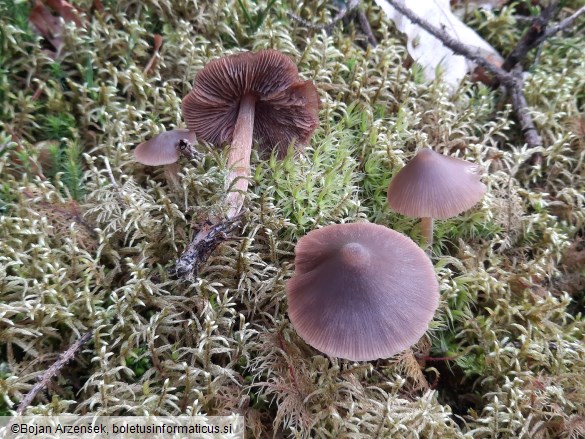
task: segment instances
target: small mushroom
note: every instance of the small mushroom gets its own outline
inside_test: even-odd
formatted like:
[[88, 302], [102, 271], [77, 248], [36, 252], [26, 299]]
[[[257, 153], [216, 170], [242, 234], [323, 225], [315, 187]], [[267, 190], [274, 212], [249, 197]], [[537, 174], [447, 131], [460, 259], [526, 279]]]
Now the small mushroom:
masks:
[[438, 306], [439, 298], [439, 288], [433, 266], [426, 254], [409, 238], [384, 226], [369, 223], [334, 224], [311, 232], [299, 240], [295, 250], [295, 274], [286, 284], [290, 320], [299, 335], [310, 345], [328, 355], [358, 361], [389, 357], [413, 345], [423, 336]]
[[136, 160], [141, 163], [150, 166], [155, 166], [168, 165], [176, 162], [179, 158], [181, 153], [191, 156], [195, 154], [191, 146], [196, 142], [196, 136], [194, 132], [186, 129], [176, 129], [169, 131], [163, 132], [148, 140], [138, 145], [134, 151], [134, 155]]
[[193, 89], [183, 100], [182, 105], [184, 118], [189, 129], [194, 131], [199, 138], [218, 146], [227, 143], [231, 144], [227, 165], [230, 170], [225, 185], [228, 192], [226, 203], [228, 210], [226, 215], [229, 220], [238, 214], [242, 206], [247, 188], [250, 168], [250, 157], [253, 138], [257, 139], [262, 149], [267, 150], [279, 147], [279, 156], [283, 156], [292, 141], [296, 140], [296, 146], [300, 147], [305, 144], [318, 124], [318, 111], [319, 101], [316, 89], [312, 82], [299, 80], [297, 67], [289, 58], [275, 50], [264, 50], [256, 53], [246, 52], [211, 61], [197, 74]]
[[468, 210], [481, 200], [486, 190], [486, 186], [481, 181], [480, 166], [461, 159], [445, 156], [426, 148], [422, 148], [417, 155], [394, 176], [390, 183], [387, 194], [388, 204], [394, 210], [404, 215], [421, 218], [421, 224], [422, 234], [427, 246], [431, 247], [433, 239], [433, 219], [447, 219]]

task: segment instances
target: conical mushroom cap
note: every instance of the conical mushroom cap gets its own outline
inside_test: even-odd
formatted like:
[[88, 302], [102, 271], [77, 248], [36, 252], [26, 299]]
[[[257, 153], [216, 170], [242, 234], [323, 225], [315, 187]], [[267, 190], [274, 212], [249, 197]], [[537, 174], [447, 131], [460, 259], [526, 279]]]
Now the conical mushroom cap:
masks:
[[179, 158], [179, 152], [177, 148], [179, 141], [186, 140], [191, 144], [196, 143], [196, 136], [194, 132], [186, 129], [176, 129], [169, 131], [163, 132], [148, 140], [138, 145], [134, 151], [135, 159], [140, 163], [151, 166], [157, 166], [170, 164], [176, 162]]
[[284, 155], [290, 143], [296, 139], [297, 145], [301, 147], [307, 142], [318, 123], [318, 114], [319, 100], [317, 90], [311, 81], [299, 81], [297, 66], [286, 56], [275, 50], [264, 50], [256, 53], [246, 52], [214, 60], [208, 63], [196, 76], [193, 89], [183, 100], [182, 105], [184, 118], [189, 129], [194, 130], [199, 138], [218, 146], [231, 142], [241, 99], [246, 94], [254, 95], [256, 100], [253, 135], [263, 149], [270, 150], [279, 145], [279, 155]]
[[479, 166], [469, 162], [437, 153], [428, 148], [424, 148], [406, 165], [394, 176], [390, 183], [387, 195], [389, 206], [394, 210], [404, 215], [421, 218], [427, 217], [441, 219], [445, 219], [455, 216], [472, 207], [483, 198], [486, 187], [480, 180], [481, 176]]
[[312, 231], [300, 239], [295, 250], [295, 274], [286, 284], [290, 320], [298, 333], [309, 345], [328, 355], [358, 361], [389, 357], [415, 344], [426, 331], [438, 305], [439, 297], [439, 287], [432, 263], [423, 251], [409, 238], [384, 226], [366, 223], [332, 225]]

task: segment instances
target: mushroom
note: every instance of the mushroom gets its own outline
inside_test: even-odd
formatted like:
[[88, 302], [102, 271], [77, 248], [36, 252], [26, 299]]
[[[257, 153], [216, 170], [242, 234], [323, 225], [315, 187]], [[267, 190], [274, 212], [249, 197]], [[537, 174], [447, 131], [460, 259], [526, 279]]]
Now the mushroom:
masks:
[[181, 154], [191, 158], [197, 157], [198, 153], [194, 150], [192, 146], [196, 141], [196, 136], [194, 132], [186, 129], [176, 129], [169, 131], [163, 132], [148, 140], [138, 145], [134, 151], [134, 156], [137, 162], [150, 166], [164, 166], [164, 174], [168, 181], [175, 187], [180, 187], [180, 181], [178, 176], [180, 168], [177, 162]]
[[291, 143], [296, 139], [296, 146], [301, 147], [306, 143], [317, 126], [319, 101], [317, 91], [312, 81], [299, 81], [297, 67], [289, 58], [275, 50], [264, 50], [256, 53], [246, 52], [214, 60], [208, 63], [196, 76], [193, 89], [183, 100], [182, 105], [184, 118], [189, 129], [194, 131], [197, 137], [217, 146], [231, 142], [227, 163], [229, 172], [224, 186], [228, 192], [226, 201], [227, 209], [226, 217], [231, 220], [238, 214], [243, 204], [250, 170], [250, 157], [253, 138], [257, 139], [261, 148], [266, 151], [278, 146], [278, 155], [282, 157]]
[[141, 163], [150, 166], [156, 166], [174, 164], [179, 158], [181, 153], [191, 156], [195, 154], [191, 147], [196, 141], [196, 136], [194, 132], [186, 129], [176, 129], [169, 131], [163, 132], [148, 140], [138, 145], [134, 151], [134, 155], [136, 160]]
[[389, 357], [416, 343], [425, 332], [438, 306], [439, 288], [433, 266], [427, 255], [409, 238], [384, 226], [369, 223], [334, 224], [311, 232], [300, 239], [295, 249], [295, 274], [286, 284], [290, 320], [299, 335], [310, 345], [328, 355], [358, 361]]
[[481, 200], [487, 188], [481, 181], [480, 166], [461, 159], [445, 156], [426, 148], [422, 148], [417, 155], [394, 176], [389, 185], [387, 196], [389, 206], [394, 210], [404, 215], [421, 218], [421, 231], [426, 244], [430, 249], [433, 241], [433, 218], [446, 219], [455, 216], [472, 207]]

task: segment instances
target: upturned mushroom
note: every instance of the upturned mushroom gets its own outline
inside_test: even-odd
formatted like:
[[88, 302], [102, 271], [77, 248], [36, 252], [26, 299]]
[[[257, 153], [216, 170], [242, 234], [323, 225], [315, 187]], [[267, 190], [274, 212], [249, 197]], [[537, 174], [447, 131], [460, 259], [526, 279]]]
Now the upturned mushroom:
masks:
[[182, 101], [183, 115], [188, 128], [196, 133], [198, 138], [218, 146], [227, 143], [231, 144], [227, 162], [229, 173], [224, 184], [228, 193], [226, 202], [227, 210], [226, 217], [230, 220], [240, 212], [248, 185], [251, 149], [254, 137], [264, 151], [279, 147], [278, 154], [282, 157], [293, 140], [298, 148], [306, 143], [317, 126], [319, 101], [317, 91], [311, 80], [303, 81], [299, 79], [296, 65], [286, 56], [275, 50], [264, 50], [256, 53], [246, 52], [214, 60], [208, 63], [196, 76], [193, 89]]
[[461, 159], [445, 156], [435, 152], [428, 148], [422, 148], [417, 155], [394, 176], [389, 185], [387, 198], [390, 208], [406, 216], [421, 218], [421, 229], [426, 245], [430, 248], [433, 241], [433, 219], [447, 219], [457, 215], [469, 209], [481, 200], [486, 190], [486, 186], [481, 181], [481, 168], [477, 165]]
[[424, 334], [438, 306], [439, 298], [439, 286], [432, 264], [426, 254], [409, 238], [384, 226], [368, 223], [353, 223], [332, 225], [312, 231], [300, 239], [295, 250], [295, 274], [286, 284], [290, 320], [299, 335], [310, 345], [328, 355], [356, 361], [365, 361], [389, 357], [415, 344]]
[[196, 136], [194, 132], [186, 129], [176, 129], [169, 131], [163, 132], [148, 140], [138, 145], [134, 151], [134, 156], [137, 162], [150, 166], [157, 166], [173, 164], [177, 161], [182, 153], [191, 158], [194, 154], [192, 146], [196, 141]]

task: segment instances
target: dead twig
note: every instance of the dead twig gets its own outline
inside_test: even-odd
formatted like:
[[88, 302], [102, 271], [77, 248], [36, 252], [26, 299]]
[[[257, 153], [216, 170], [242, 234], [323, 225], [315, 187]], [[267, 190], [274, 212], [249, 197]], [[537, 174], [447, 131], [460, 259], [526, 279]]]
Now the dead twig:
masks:
[[116, 181], [114, 176], [107, 156], [103, 156], [103, 160], [106, 168], [106, 173], [109, 180], [115, 191], [115, 196], [121, 206], [128, 206], [128, 202], [125, 200], [123, 192], [121, 188]]
[[[511, 99], [512, 105], [517, 118], [526, 143], [529, 148], [535, 148], [542, 145], [542, 140], [538, 133], [533, 120], [528, 110], [528, 106], [523, 91], [522, 70], [515, 67], [531, 49], [539, 46], [548, 38], [572, 25], [581, 15], [585, 14], [585, 7], [582, 7], [573, 14], [548, 30], [545, 29], [550, 20], [555, 17], [558, 10], [558, 4], [553, 4], [543, 10], [540, 16], [533, 21], [529, 29], [504, 63], [501, 68], [492, 64], [475, 51], [449, 35], [442, 29], [436, 28], [425, 20], [415, 15], [411, 10], [394, 0], [385, 0], [391, 5], [410, 20], [434, 36], [454, 52], [467, 58], [491, 73], [495, 76], [499, 83], [503, 85]], [[535, 152], [528, 161], [533, 165], [539, 165], [543, 161], [541, 152]]]
[[63, 366], [73, 359], [77, 351], [90, 339], [93, 334], [93, 330], [91, 330], [83, 335], [69, 347], [66, 351], [61, 354], [56, 362], [45, 371], [38, 381], [28, 393], [19, 405], [16, 411], [17, 415], [22, 415], [26, 409], [34, 399], [40, 391], [41, 391], [48, 386], [50, 380], [63, 368]]
[[364, 11], [360, 8], [358, 8], [357, 16], [358, 14], [358, 20], [363, 31], [367, 38], [369, 44], [373, 47], [377, 47], [377, 41], [373, 34], [372, 30], [367, 17]]
[[290, 12], [286, 12], [288, 17], [306, 27], [313, 30], [324, 30], [328, 32], [340, 21], [357, 10], [357, 18], [361, 28], [366, 36], [368, 43], [373, 47], [377, 47], [377, 41], [374, 36], [365, 12], [360, 7], [360, 0], [350, 0], [342, 6], [338, 12], [329, 23], [321, 24], [314, 24]]
[[[553, 3], [543, 9], [540, 15], [533, 20], [530, 26], [514, 49], [503, 63], [502, 69], [511, 71], [516, 80], [516, 86], [506, 86], [526, 142], [529, 147], [541, 146], [542, 142], [532, 118], [527, 109], [528, 107], [523, 91], [522, 76], [522, 70], [518, 65], [530, 50], [539, 47], [535, 59], [535, 64], [537, 63], [541, 53], [542, 45], [547, 39], [572, 25], [579, 16], [585, 14], [585, 7], [583, 7], [551, 28], [547, 30], [549, 22], [558, 15], [560, 8], [558, 3]], [[528, 161], [529, 164], [539, 166], [543, 160], [542, 152], [534, 152]]]
[[480, 54], [478, 50], [475, 50], [452, 37], [444, 30], [434, 26], [425, 20], [418, 16], [408, 8], [394, 0], [384, 0], [410, 20], [438, 39], [447, 47], [457, 54], [461, 55], [474, 62], [497, 77], [500, 82], [507, 86], [514, 86], [516, 81], [513, 75], [499, 67], [491, 63], [482, 56]]
[[209, 256], [220, 243], [229, 239], [228, 235], [236, 228], [241, 216], [239, 215], [231, 219], [222, 221], [215, 224], [209, 221], [207, 221], [202, 225], [193, 239], [187, 247], [176, 263], [173, 274], [182, 278], [192, 279], [196, 277], [199, 265], [207, 260]]
[[[516, 86], [506, 86], [526, 142], [529, 147], [540, 146], [542, 142], [532, 118], [527, 109], [528, 107], [523, 91], [522, 70], [518, 65], [530, 50], [539, 47], [535, 58], [535, 64], [540, 57], [542, 46], [545, 40], [574, 23], [577, 18], [585, 13], [585, 7], [581, 8], [570, 16], [551, 28], [547, 30], [549, 22], [558, 15], [560, 8], [558, 3], [553, 3], [543, 9], [540, 15], [533, 20], [530, 26], [517, 45], [504, 62], [502, 66], [504, 70], [511, 71], [516, 80]], [[539, 166], [543, 160], [542, 152], [534, 152], [528, 161], [529, 164]]]
[[[534, 148], [541, 146], [542, 142], [527, 107], [527, 103], [523, 91], [522, 72], [518, 70], [512, 73], [491, 63], [481, 56], [478, 51], [474, 50], [452, 37], [443, 30], [436, 27], [416, 15], [409, 9], [395, 0], [385, 0], [403, 15], [438, 39], [455, 53], [466, 57], [494, 75], [505, 88], [511, 99], [513, 108], [517, 116], [521, 131], [529, 148]], [[540, 26], [533, 25], [528, 33], [533, 32], [536, 36], [526, 38], [525, 43], [516, 51], [516, 55], [509, 61], [507, 65], [516, 65], [521, 59], [521, 55], [529, 50], [528, 47], [536, 47], [535, 42], [550, 34], [546, 32], [541, 35], [538, 31]], [[551, 7], [542, 12], [540, 22], [543, 26], [552, 18], [557, 6]], [[542, 154], [537, 152], [528, 160], [531, 165], [539, 165], [542, 161]]]
[[349, 3], [343, 5], [339, 11], [335, 16], [329, 23], [323, 24], [314, 24], [288, 11], [287, 14], [288, 17], [304, 26], [314, 30], [323, 30], [330, 31], [334, 27], [336, 23], [340, 21], [348, 15], [354, 9], [358, 6], [359, 2], [355, 0], [351, 0], [347, 2]]
[[538, 46], [543, 40], [540, 39], [545, 33], [548, 23], [557, 15], [559, 8], [558, 3], [552, 3], [552, 4], [544, 8], [539, 16], [534, 19], [528, 29], [524, 34], [517, 45], [503, 63], [502, 68], [507, 71], [511, 71], [526, 55], [530, 50]]
[[[515, 68], [514, 73], [516, 81], [515, 86], [508, 86], [507, 91], [511, 99], [513, 107], [519, 122], [520, 127], [526, 142], [530, 148], [536, 147], [542, 145], [542, 141], [531, 116], [528, 111], [528, 107], [526, 99], [523, 92], [523, 87], [522, 72], [521, 68]], [[541, 152], [534, 152], [528, 162], [532, 165], [537, 166], [541, 165], [543, 157]]]
[[581, 16], [585, 14], [585, 6], [582, 7], [570, 16], [566, 18], [559, 23], [548, 30], [534, 41], [534, 46], [538, 46], [538, 51], [535, 60], [534, 64], [536, 65], [540, 56], [542, 49], [542, 45], [544, 41], [553, 36], [557, 33], [566, 29], [570, 26]]
[[549, 38], [557, 33], [566, 29], [572, 25], [579, 17], [585, 14], [585, 6], [583, 6], [572, 15], [564, 19], [556, 25], [552, 27], [543, 35], [537, 40], [537, 44]]
[[107, 175], [113, 187], [115, 188], [119, 191], [120, 189], [113, 175], [113, 173], [107, 156], [104, 156], [103, 158], [107, 173]]

